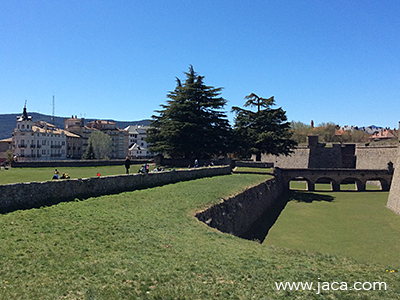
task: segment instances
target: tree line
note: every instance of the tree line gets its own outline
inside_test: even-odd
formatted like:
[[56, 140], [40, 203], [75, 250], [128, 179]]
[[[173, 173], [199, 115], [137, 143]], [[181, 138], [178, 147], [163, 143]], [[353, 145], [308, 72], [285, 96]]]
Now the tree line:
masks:
[[292, 121], [290, 125], [292, 133], [292, 139], [299, 144], [303, 144], [307, 142], [307, 136], [312, 135], [318, 135], [321, 142], [330, 143], [365, 143], [371, 141], [371, 135], [360, 129], [349, 130], [345, 130], [337, 134], [337, 130], [341, 129], [338, 125], [332, 122], [322, 123], [315, 127], [301, 122]]

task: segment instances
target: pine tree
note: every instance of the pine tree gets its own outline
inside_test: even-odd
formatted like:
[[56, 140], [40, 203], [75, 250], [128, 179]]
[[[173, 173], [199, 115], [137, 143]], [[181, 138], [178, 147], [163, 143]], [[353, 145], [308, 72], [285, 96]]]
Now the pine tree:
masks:
[[206, 86], [203, 82], [204, 76], [199, 76], [194, 70], [192, 65], [186, 75], [186, 81], [182, 84], [179, 78], [176, 79], [177, 85], [174, 91], [168, 93], [167, 97], [169, 98], [166, 105], [161, 105], [162, 109], [157, 111], [158, 115], [152, 115], [153, 120], [148, 131], [147, 141], [150, 145], [148, 150], [155, 152], [166, 154], [172, 157], [197, 158], [211, 157], [226, 154], [229, 140], [230, 130], [229, 122], [223, 109], [227, 101], [220, 96], [222, 88], [215, 88], [211, 86]]
[[261, 160], [261, 153], [279, 155], [281, 154], [288, 155], [293, 152], [293, 148], [298, 144], [291, 139], [290, 124], [287, 120], [286, 113], [282, 108], [274, 109], [271, 108], [275, 103], [274, 97], [266, 98], [262, 98], [253, 93], [245, 97], [247, 101], [244, 106], [257, 106], [257, 112], [236, 107], [232, 107], [232, 111], [236, 113], [235, 123], [233, 132], [235, 137], [237, 154], [242, 157], [247, 157], [252, 154], [256, 154], [256, 160]]
[[93, 150], [93, 146], [91, 141], [89, 141], [89, 144], [87, 149], [84, 155], [83, 159], [87, 160], [91, 159], [95, 159], [94, 151]]

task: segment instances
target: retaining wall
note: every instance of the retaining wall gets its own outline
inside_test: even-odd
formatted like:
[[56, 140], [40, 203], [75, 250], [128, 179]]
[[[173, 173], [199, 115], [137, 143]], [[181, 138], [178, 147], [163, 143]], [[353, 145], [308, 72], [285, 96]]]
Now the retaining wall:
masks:
[[77, 198], [82, 199], [90, 197], [111, 194], [143, 188], [158, 186], [170, 183], [220, 175], [226, 175], [231, 173], [231, 166], [214, 166], [216, 167], [201, 168], [182, 170], [177, 170], [162, 172], [101, 177], [71, 180], [56, 180], [44, 182], [36, 182], [4, 185], [0, 185], [0, 213], [8, 212], [20, 209], [26, 209], [50, 205], [65, 201], [70, 201]]
[[228, 199], [202, 212], [197, 213], [196, 216], [199, 220], [214, 228], [226, 233], [230, 233], [237, 236], [241, 236], [245, 235], [255, 222], [271, 207], [279, 201], [287, 201], [282, 197], [281, 197], [285, 190], [285, 187], [280, 180], [274, 178], [249, 189], [248, 189], [242, 193]]
[[395, 212], [395, 213], [400, 215], [400, 158], [399, 160], [400, 154], [400, 148], [399, 148], [396, 154], [398, 159], [395, 161], [394, 166], [394, 172], [391, 186], [388, 199], [387, 206], [390, 209]]
[[263, 162], [245, 161], [235, 161], [235, 166], [238, 167], [243, 167], [260, 168], [273, 168], [274, 166], [274, 164], [270, 162]]

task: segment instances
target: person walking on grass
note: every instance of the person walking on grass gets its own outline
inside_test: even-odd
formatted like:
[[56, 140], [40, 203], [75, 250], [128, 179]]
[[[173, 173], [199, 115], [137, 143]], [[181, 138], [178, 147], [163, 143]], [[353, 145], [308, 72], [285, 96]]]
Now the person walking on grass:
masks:
[[131, 163], [130, 159], [128, 158], [130, 157], [126, 157], [125, 163], [124, 163], [126, 170], [126, 174], [129, 174], [129, 170]]

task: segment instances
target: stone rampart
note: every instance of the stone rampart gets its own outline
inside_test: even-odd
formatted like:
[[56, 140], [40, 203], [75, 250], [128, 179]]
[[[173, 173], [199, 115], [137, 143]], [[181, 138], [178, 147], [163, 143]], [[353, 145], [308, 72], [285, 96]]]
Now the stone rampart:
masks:
[[400, 215], [400, 158], [399, 160], [400, 154], [400, 148], [399, 148], [396, 154], [397, 159], [395, 160], [394, 167], [394, 171], [392, 183], [389, 194], [387, 205], [388, 208], [395, 212], [395, 213]]
[[201, 168], [182, 170], [176, 170], [143, 174], [138, 174], [111, 176], [71, 180], [56, 180], [44, 182], [38, 182], [24, 183], [5, 185], [0, 185], [0, 213], [8, 212], [20, 209], [27, 209], [50, 205], [65, 201], [70, 201], [76, 199], [84, 199], [90, 197], [111, 194], [143, 188], [153, 187], [175, 182], [191, 180], [199, 178], [231, 174], [231, 166], [214, 166], [216, 167]]
[[355, 151], [356, 159], [356, 169], [386, 169], [388, 165], [387, 165], [389, 161], [395, 164], [397, 159], [398, 147], [396, 146], [372, 147], [364, 147], [356, 147], [356, 153]]
[[308, 166], [309, 157], [310, 153], [310, 149], [302, 147], [303, 148], [299, 148], [295, 150], [292, 154], [288, 155], [289, 156], [281, 155], [277, 156], [269, 154], [262, 154], [261, 159], [261, 161], [265, 163], [269, 162], [273, 163], [275, 167], [286, 168], [307, 168]]
[[[308, 168], [340, 168], [345, 167], [344, 162], [346, 157], [344, 152], [342, 154], [341, 147], [324, 147], [311, 149], [304, 147], [300, 147], [294, 151], [295, 152], [288, 156], [280, 155], [281, 156], [267, 155], [263, 154], [261, 158], [262, 162], [273, 162], [275, 167], [286, 168], [297, 168], [301, 169]], [[395, 163], [397, 159], [398, 146], [369, 147], [356, 145], [355, 150], [355, 169], [386, 169], [389, 161]]]
[[246, 234], [254, 223], [270, 208], [279, 201], [287, 201], [282, 197], [281, 197], [285, 190], [285, 187], [280, 180], [274, 178], [248, 189], [242, 193], [225, 200], [221, 203], [213, 206], [205, 211], [197, 213], [196, 216], [199, 220], [214, 228], [226, 233], [230, 233], [237, 236], [242, 236]]

